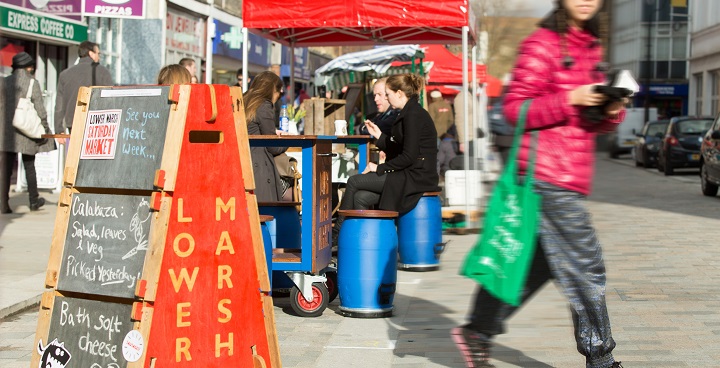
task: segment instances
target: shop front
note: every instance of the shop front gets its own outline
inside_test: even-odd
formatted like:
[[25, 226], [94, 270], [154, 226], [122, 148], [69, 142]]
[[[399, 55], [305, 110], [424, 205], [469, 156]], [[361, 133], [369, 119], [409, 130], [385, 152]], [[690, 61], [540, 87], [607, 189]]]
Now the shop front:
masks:
[[[300, 90], [303, 89], [307, 91], [311, 90], [310, 85], [311, 77], [311, 73], [309, 69], [309, 52], [308, 48], [301, 48], [299, 47], [293, 48], [282, 46], [282, 56], [281, 75], [286, 85], [289, 85], [290, 81], [291, 70], [294, 69], [294, 81], [293, 100], [297, 97]], [[291, 65], [291, 57], [293, 58], [294, 65]]]
[[206, 36], [206, 18], [202, 16], [184, 10], [180, 8], [168, 7], [166, 18], [166, 37], [165, 44], [166, 48], [165, 61], [165, 65], [177, 63], [184, 58], [191, 58], [195, 61], [197, 73], [196, 77], [200, 80], [204, 80], [202, 73], [203, 68], [201, 66], [205, 64]]
[[[54, 111], [55, 94], [59, 73], [67, 67], [69, 53], [77, 50], [76, 45], [87, 39], [87, 26], [75, 20], [33, 9], [31, 3], [24, 7], [12, 5], [12, 3], [24, 4], [26, 2], [10, 0], [10, 4], [3, 3], [0, 7], [0, 78], [12, 74], [12, 57], [19, 52], [26, 52], [35, 57], [36, 63], [35, 77], [43, 91], [43, 99], [46, 111]], [[57, 189], [61, 187], [60, 181], [61, 162], [58, 150], [50, 152], [38, 154], [36, 158], [36, 165], [38, 188], [45, 189]], [[16, 190], [21, 192], [26, 186], [22, 165], [19, 165]], [[48, 121], [49, 127], [54, 127], [53, 113], [48, 113]], [[66, 4], [68, 10], [75, 11], [71, 4]]]
[[[234, 85], [238, 82], [236, 77], [238, 69], [242, 67], [243, 56], [242, 49], [243, 36], [242, 27], [231, 25], [215, 19], [215, 36], [213, 40], [213, 83], [220, 84]], [[250, 78], [259, 73], [268, 70], [271, 62], [271, 42], [259, 36], [252, 34], [248, 34], [248, 41], [249, 45], [248, 52], [248, 74]]]
[[649, 107], [656, 107], [658, 112], [658, 117], [663, 119], [675, 116], [688, 115], [688, 84], [651, 84], [649, 88], [650, 94], [646, 96], [647, 87], [642, 85], [639, 93], [635, 95], [633, 103], [634, 107], [644, 107], [646, 97], [649, 97]]

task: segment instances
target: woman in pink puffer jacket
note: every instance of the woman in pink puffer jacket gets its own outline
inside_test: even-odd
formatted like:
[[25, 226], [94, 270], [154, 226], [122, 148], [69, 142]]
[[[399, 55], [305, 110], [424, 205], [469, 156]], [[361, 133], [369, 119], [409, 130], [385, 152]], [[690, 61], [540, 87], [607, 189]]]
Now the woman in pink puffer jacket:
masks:
[[[605, 77], [598, 14], [602, 0], [558, 0], [554, 11], [540, 23], [541, 28], [532, 34], [522, 43], [509, 88], [504, 100], [504, 111], [509, 123], [515, 124], [523, 101], [532, 100], [526, 119], [526, 130], [518, 158], [521, 170], [525, 169], [530, 145], [531, 131], [538, 131], [534, 190], [542, 196], [542, 209], [538, 244], [523, 295], [523, 303], [552, 277], [570, 302], [578, 351], [585, 356], [587, 368], [621, 367], [611, 353], [615, 346], [605, 302], [605, 269], [600, 245], [583, 202], [590, 192], [593, 173], [596, 134], [614, 130], [624, 117], [623, 107], [627, 99], [605, 105], [605, 95], [594, 92], [594, 84], [603, 83]], [[452, 329], [452, 337], [465, 357], [468, 367], [489, 367], [490, 349], [493, 336], [505, 332], [505, 320], [517, 309], [500, 301], [481, 288], [478, 292], [469, 324]], [[592, 106], [604, 106], [599, 121], [590, 121], [582, 111]]]

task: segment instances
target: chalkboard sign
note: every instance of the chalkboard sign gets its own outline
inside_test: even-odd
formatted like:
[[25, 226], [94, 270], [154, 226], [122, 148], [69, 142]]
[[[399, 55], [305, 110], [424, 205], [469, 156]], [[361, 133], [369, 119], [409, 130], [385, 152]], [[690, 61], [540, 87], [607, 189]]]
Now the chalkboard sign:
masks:
[[360, 83], [356, 83], [354, 84], [349, 84], [345, 95], [346, 103], [345, 116], [345, 120], [349, 122], [350, 120], [350, 116], [354, 113], [354, 109], [358, 104], [364, 88], [364, 84]]
[[72, 197], [67, 231], [58, 279], [57, 290], [78, 292], [127, 298], [134, 298], [136, 285], [141, 276], [147, 248], [151, 222], [151, 213], [149, 207], [149, 197], [141, 196], [75, 193]]
[[77, 171], [76, 187], [88, 187], [153, 190], [155, 171], [160, 168], [171, 104], [168, 100], [169, 86], [153, 86], [128, 89], [108, 89], [96, 88], [92, 90], [85, 121]]
[[126, 367], [129, 361], [137, 361], [140, 357], [145, 344], [137, 331], [133, 330], [133, 323], [130, 319], [132, 311], [132, 305], [90, 300], [61, 297], [54, 298], [47, 341], [40, 340], [35, 348], [40, 356], [40, 367], [90, 367], [115, 368]]

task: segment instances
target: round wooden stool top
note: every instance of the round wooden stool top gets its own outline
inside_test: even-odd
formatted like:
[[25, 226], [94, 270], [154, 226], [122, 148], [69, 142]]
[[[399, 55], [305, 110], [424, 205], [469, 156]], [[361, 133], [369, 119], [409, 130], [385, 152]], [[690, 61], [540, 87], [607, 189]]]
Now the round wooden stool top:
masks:
[[338, 213], [343, 216], [348, 217], [374, 218], [394, 218], [398, 217], [398, 212], [394, 211], [374, 210], [339, 210]]

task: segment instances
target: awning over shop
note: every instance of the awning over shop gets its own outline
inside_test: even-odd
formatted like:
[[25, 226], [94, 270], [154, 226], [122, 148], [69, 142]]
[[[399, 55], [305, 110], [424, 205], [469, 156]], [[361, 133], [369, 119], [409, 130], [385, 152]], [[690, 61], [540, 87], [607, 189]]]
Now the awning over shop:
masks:
[[[416, 72], [420, 67], [419, 63], [425, 55], [419, 45], [397, 45], [395, 46], [385, 46], [363, 51], [345, 54], [334, 59], [316, 70], [315, 75], [315, 85], [327, 85], [328, 90], [336, 90], [349, 83], [356, 82], [365, 82], [369, 79], [374, 79], [388, 75], [412, 72], [411, 60], [416, 62]], [[423, 63], [422, 69], [426, 72], [432, 67], [432, 63]], [[402, 65], [392, 66], [393, 62], [408, 61]]]
[[418, 45], [399, 45], [395, 46], [378, 47], [373, 49], [352, 53], [348, 53], [338, 57], [316, 70], [316, 74], [331, 74], [353, 70], [363, 72], [372, 70], [379, 74], [385, 73], [390, 67], [393, 61], [409, 61], [415, 58], [424, 58], [424, 54]]
[[[338, 91], [343, 87], [351, 83], [355, 83], [368, 82], [380, 78], [396, 74], [413, 73], [412, 67], [409, 63], [405, 65], [392, 66], [385, 71], [384, 73], [380, 74], [374, 71], [364, 72], [357, 72], [353, 71], [320, 76], [317, 73], [315, 79], [316, 86], [322, 85], [326, 85], [328, 92], [333, 90]], [[432, 70], [433, 62], [423, 62], [422, 65], [424, 71]], [[416, 65], [414, 73], [418, 73], [419, 65]], [[372, 86], [368, 85], [368, 89]]]

